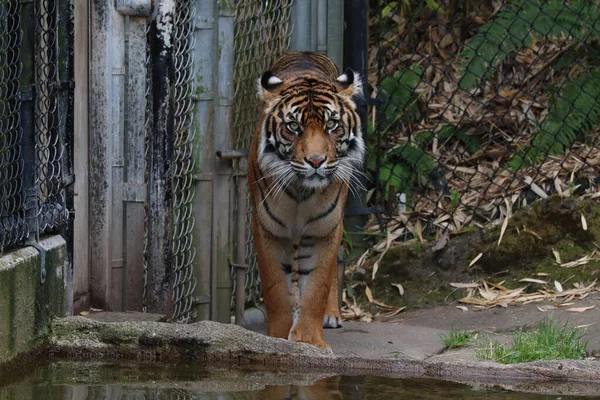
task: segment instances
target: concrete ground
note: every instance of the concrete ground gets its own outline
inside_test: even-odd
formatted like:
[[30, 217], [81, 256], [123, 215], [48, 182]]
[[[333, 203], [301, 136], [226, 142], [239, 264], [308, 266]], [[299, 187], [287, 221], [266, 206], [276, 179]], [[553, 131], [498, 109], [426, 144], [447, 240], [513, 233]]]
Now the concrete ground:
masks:
[[[454, 305], [448, 305], [402, 313], [390, 319], [367, 323], [346, 321], [341, 329], [325, 329], [325, 340], [332, 348], [335, 355], [374, 359], [403, 357], [423, 360], [435, 356], [446, 358], [455, 357], [475, 359], [474, 349], [469, 349], [458, 352], [447, 352], [439, 335], [446, 335], [452, 330], [477, 332], [494, 337], [501, 341], [509, 341], [511, 332], [517, 329], [534, 329], [540, 321], [551, 314], [554, 320], [558, 323], [587, 330], [588, 351], [592, 354], [600, 355], [600, 293], [594, 293], [583, 300], [577, 301], [570, 308], [595, 307], [583, 312], [571, 312], [564, 308], [557, 308], [550, 312], [541, 312], [538, 307], [552, 303], [534, 303], [522, 306], [500, 307], [476, 311], [463, 311]], [[158, 315], [130, 312], [125, 313], [92, 312], [86, 317], [103, 322], [145, 321], [158, 322], [163, 318]], [[267, 333], [266, 323], [245, 327], [252, 331], [263, 334]]]
[[[551, 313], [554, 321], [587, 330], [588, 351], [593, 354], [600, 353], [600, 293], [596, 293], [583, 300], [577, 301], [570, 308], [595, 307], [583, 312], [571, 312], [564, 308], [557, 308], [550, 312], [541, 312], [537, 306], [548, 305], [552, 303], [534, 303], [522, 306], [513, 306], [475, 311], [462, 311], [454, 305], [448, 305], [402, 313], [390, 319], [370, 323], [352, 322], [344, 322], [343, 329], [325, 329], [325, 339], [336, 355], [353, 356], [372, 358], [386, 357], [402, 355], [419, 359], [424, 359], [444, 352], [445, 347], [440, 338], [441, 333], [446, 335], [452, 330], [478, 332], [495, 337], [501, 341], [509, 341], [511, 332], [517, 329], [529, 330], [534, 328]], [[267, 334], [266, 324], [246, 327], [256, 332]], [[463, 353], [463, 357], [467, 354], [474, 356], [474, 351]]]

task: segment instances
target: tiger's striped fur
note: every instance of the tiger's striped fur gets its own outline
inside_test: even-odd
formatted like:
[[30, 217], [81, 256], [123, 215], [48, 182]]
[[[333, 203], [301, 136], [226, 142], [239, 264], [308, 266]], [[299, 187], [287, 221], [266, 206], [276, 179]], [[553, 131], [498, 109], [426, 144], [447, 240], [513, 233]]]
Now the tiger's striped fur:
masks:
[[262, 110], [250, 150], [248, 175], [253, 210], [252, 229], [267, 312], [269, 335], [313, 344], [322, 348], [330, 348], [323, 340], [323, 327], [340, 327], [341, 321], [337, 301], [336, 269], [338, 252], [343, 232], [343, 210], [350, 184], [362, 165], [365, 151], [359, 119], [352, 96], [363, 94], [359, 76], [348, 70], [340, 76], [334, 63], [321, 53], [286, 53], [276, 61], [270, 70], [264, 73], [258, 84], [258, 93], [262, 100]]

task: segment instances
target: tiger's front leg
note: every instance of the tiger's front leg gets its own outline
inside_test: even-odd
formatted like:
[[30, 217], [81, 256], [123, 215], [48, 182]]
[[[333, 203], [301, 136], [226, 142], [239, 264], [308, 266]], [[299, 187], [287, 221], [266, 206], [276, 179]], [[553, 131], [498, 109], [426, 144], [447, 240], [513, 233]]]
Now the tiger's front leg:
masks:
[[292, 309], [289, 292], [289, 286], [282, 268], [282, 264], [280, 260], [282, 256], [281, 245], [278, 241], [269, 234], [256, 222], [258, 218], [252, 218], [252, 229], [255, 247], [257, 251], [258, 264], [262, 287], [264, 304], [267, 312], [268, 336], [287, 339], [293, 322], [292, 315]]
[[288, 339], [292, 341], [304, 342], [312, 344], [323, 349], [331, 350], [330, 346], [325, 343], [323, 335], [323, 323], [328, 305], [331, 290], [335, 276], [338, 250], [341, 243], [343, 228], [341, 220], [336, 229], [330, 234], [317, 240], [312, 252], [308, 253], [299, 252], [296, 256], [298, 264], [300, 295], [299, 307], [293, 310], [294, 314], [293, 326], [290, 331]]

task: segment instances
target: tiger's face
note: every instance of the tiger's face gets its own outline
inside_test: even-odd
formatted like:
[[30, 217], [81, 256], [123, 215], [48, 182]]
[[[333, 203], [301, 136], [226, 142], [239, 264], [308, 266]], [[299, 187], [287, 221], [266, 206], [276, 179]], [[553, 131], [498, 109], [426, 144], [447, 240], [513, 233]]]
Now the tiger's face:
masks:
[[259, 165], [266, 175], [272, 177], [277, 186], [283, 189], [291, 186], [315, 189], [323, 188], [336, 181], [348, 184], [359, 172], [363, 162], [365, 150], [360, 124], [353, 96], [362, 94], [360, 78], [351, 71], [347, 71], [333, 82], [319, 77], [299, 76], [285, 82], [268, 72], [264, 74], [259, 83], [259, 95], [264, 101], [265, 120], [262, 126], [261, 139], [258, 152]]

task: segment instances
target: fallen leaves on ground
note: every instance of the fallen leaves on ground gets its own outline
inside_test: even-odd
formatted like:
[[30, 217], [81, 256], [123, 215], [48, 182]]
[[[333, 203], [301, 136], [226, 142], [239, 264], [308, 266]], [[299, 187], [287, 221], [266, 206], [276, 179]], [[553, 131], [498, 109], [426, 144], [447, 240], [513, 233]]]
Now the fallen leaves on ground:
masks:
[[[374, 298], [371, 289], [365, 284], [365, 294], [369, 302], [384, 311], [374, 315], [360, 307], [360, 305], [356, 303], [356, 298], [352, 298], [353, 304], [348, 301], [346, 289], [343, 293], [343, 301], [345, 305], [342, 308], [342, 316], [344, 320], [356, 320], [364, 322], [370, 322], [375, 318], [388, 318], [396, 315], [403, 311], [407, 307], [390, 306]], [[400, 290], [401, 285], [395, 284], [396, 287]], [[403, 294], [403, 288], [401, 292]]]
[[[459, 300], [459, 302], [472, 305], [476, 309], [485, 309], [499, 306], [506, 307], [510, 305], [522, 305], [536, 302], [547, 301], [559, 302], [559, 304], [552, 306], [538, 306], [539, 311], [548, 311], [571, 302], [574, 300], [583, 299], [591, 293], [599, 290], [595, 280], [590, 284], [575, 283], [571, 289], [566, 289], [558, 281], [554, 281], [552, 288], [544, 281], [528, 278], [520, 280], [524, 282], [541, 284], [543, 288], [531, 293], [526, 292], [527, 286], [520, 287], [515, 289], [509, 289], [502, 285], [505, 282], [497, 283], [486, 280], [468, 283], [450, 283], [451, 286], [457, 288], [464, 288], [468, 291], [467, 295]], [[580, 308], [567, 309], [573, 312], [582, 312], [594, 307], [582, 307]]]

